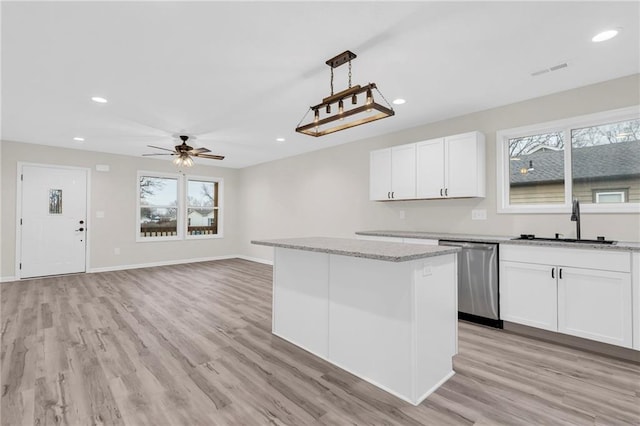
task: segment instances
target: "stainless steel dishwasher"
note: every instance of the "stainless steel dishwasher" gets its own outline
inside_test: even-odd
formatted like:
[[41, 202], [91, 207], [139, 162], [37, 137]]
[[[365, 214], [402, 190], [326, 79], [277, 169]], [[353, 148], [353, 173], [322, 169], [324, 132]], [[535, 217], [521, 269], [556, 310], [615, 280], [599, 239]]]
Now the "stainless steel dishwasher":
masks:
[[499, 311], [498, 248], [498, 244], [487, 243], [440, 240], [438, 245], [460, 247], [462, 251], [458, 252], [458, 304], [459, 318], [499, 328], [503, 326]]

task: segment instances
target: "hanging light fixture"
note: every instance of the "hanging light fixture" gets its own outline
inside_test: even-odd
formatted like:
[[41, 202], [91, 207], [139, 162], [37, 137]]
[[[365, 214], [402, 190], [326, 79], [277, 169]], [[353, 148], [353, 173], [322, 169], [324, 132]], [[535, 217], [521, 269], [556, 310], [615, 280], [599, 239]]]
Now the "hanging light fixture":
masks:
[[[394, 110], [377, 88], [376, 83], [370, 83], [365, 86], [356, 85], [352, 87], [351, 80], [351, 60], [356, 58], [355, 54], [350, 51], [346, 51], [326, 61], [331, 68], [331, 94], [315, 106], [311, 106], [296, 128], [297, 132], [317, 137], [329, 134], [370, 122], [395, 115]], [[349, 65], [349, 88], [334, 94], [333, 83], [334, 69], [346, 63]], [[375, 101], [373, 94], [374, 89], [389, 107], [382, 105]], [[314, 119], [307, 124], [301, 125], [311, 110], [313, 113]], [[363, 101], [362, 105], [358, 105], [359, 97], [357, 97], [365, 92], [365, 97], [359, 96]], [[331, 104], [337, 104], [337, 108], [332, 110]], [[344, 101], [350, 99], [351, 107], [347, 109], [349, 102]]]

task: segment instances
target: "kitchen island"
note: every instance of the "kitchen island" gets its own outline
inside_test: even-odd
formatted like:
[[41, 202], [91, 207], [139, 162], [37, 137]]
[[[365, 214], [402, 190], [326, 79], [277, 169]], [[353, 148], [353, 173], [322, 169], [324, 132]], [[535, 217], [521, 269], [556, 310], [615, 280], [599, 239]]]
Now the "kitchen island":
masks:
[[251, 241], [255, 244], [274, 247], [272, 333], [302, 348], [404, 400], [417, 405], [453, 375], [452, 358], [457, 351], [457, 248], [335, 238], [312, 237], [304, 238]]

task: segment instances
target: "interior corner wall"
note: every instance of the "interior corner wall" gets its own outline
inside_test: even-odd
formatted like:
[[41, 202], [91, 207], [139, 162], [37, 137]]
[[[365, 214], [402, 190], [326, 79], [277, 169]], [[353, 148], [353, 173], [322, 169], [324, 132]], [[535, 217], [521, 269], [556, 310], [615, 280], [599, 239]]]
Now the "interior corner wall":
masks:
[[[551, 235], [557, 232], [569, 236], [575, 234], [575, 225], [567, 214], [498, 214], [496, 195], [496, 131], [631, 106], [640, 104], [640, 74], [625, 77], [413, 128], [400, 132], [362, 140], [247, 168], [240, 170], [242, 232], [240, 244], [241, 253], [249, 257], [272, 260], [272, 248], [250, 245], [252, 239], [318, 236], [353, 237], [356, 231], [378, 229], [423, 231], [514, 236], [524, 233]], [[427, 200], [381, 202], [369, 201], [369, 151], [382, 148], [475, 130], [483, 132], [486, 137], [486, 198]], [[593, 238], [604, 234], [609, 240], [640, 241], [640, 219], [638, 214], [582, 214], [582, 232], [584, 238]], [[487, 209], [487, 220], [471, 221], [471, 209]], [[401, 219], [400, 212], [404, 212], [405, 218]]]
[[[0, 278], [6, 280], [16, 276], [15, 270], [17, 179], [17, 162], [90, 168], [90, 203], [87, 221], [89, 263], [87, 267], [88, 271], [95, 270], [123, 269], [133, 266], [173, 263], [195, 259], [205, 259], [238, 255], [238, 231], [241, 226], [238, 222], [238, 169], [233, 169], [200, 165], [196, 165], [188, 170], [189, 174], [224, 178], [224, 196], [223, 215], [224, 237], [213, 239], [149, 242], [136, 242], [137, 174], [138, 170], [176, 173], [176, 169], [172, 162], [154, 159], [126, 156], [24, 143], [2, 141], [0, 147], [2, 192], [0, 240]], [[95, 170], [97, 164], [110, 166], [108, 173]], [[105, 213], [103, 218], [96, 217], [97, 210]], [[120, 255], [115, 254], [115, 247], [120, 249]]]

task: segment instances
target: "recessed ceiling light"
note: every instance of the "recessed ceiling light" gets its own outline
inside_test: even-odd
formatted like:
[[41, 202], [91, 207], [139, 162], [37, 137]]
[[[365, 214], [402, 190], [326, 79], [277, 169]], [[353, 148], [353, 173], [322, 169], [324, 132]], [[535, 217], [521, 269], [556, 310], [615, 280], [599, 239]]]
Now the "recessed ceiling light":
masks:
[[406, 100], [401, 98], [399, 98], [392, 101], [392, 103], [396, 105], [401, 105], [406, 103]]
[[280, 137], [279, 137], [275, 139], [277, 140], [275, 141], [279, 142], [283, 142], [287, 139]]
[[74, 137], [73, 140], [79, 142], [84, 142], [85, 140], [84, 138], [80, 137]]
[[91, 98], [91, 100], [97, 103], [106, 103], [108, 102], [106, 98], [95, 96]]
[[607, 30], [599, 33], [592, 38], [592, 42], [600, 42], [612, 39], [613, 38], [617, 35], [619, 31], [616, 29], [610, 29], [612, 30]]

